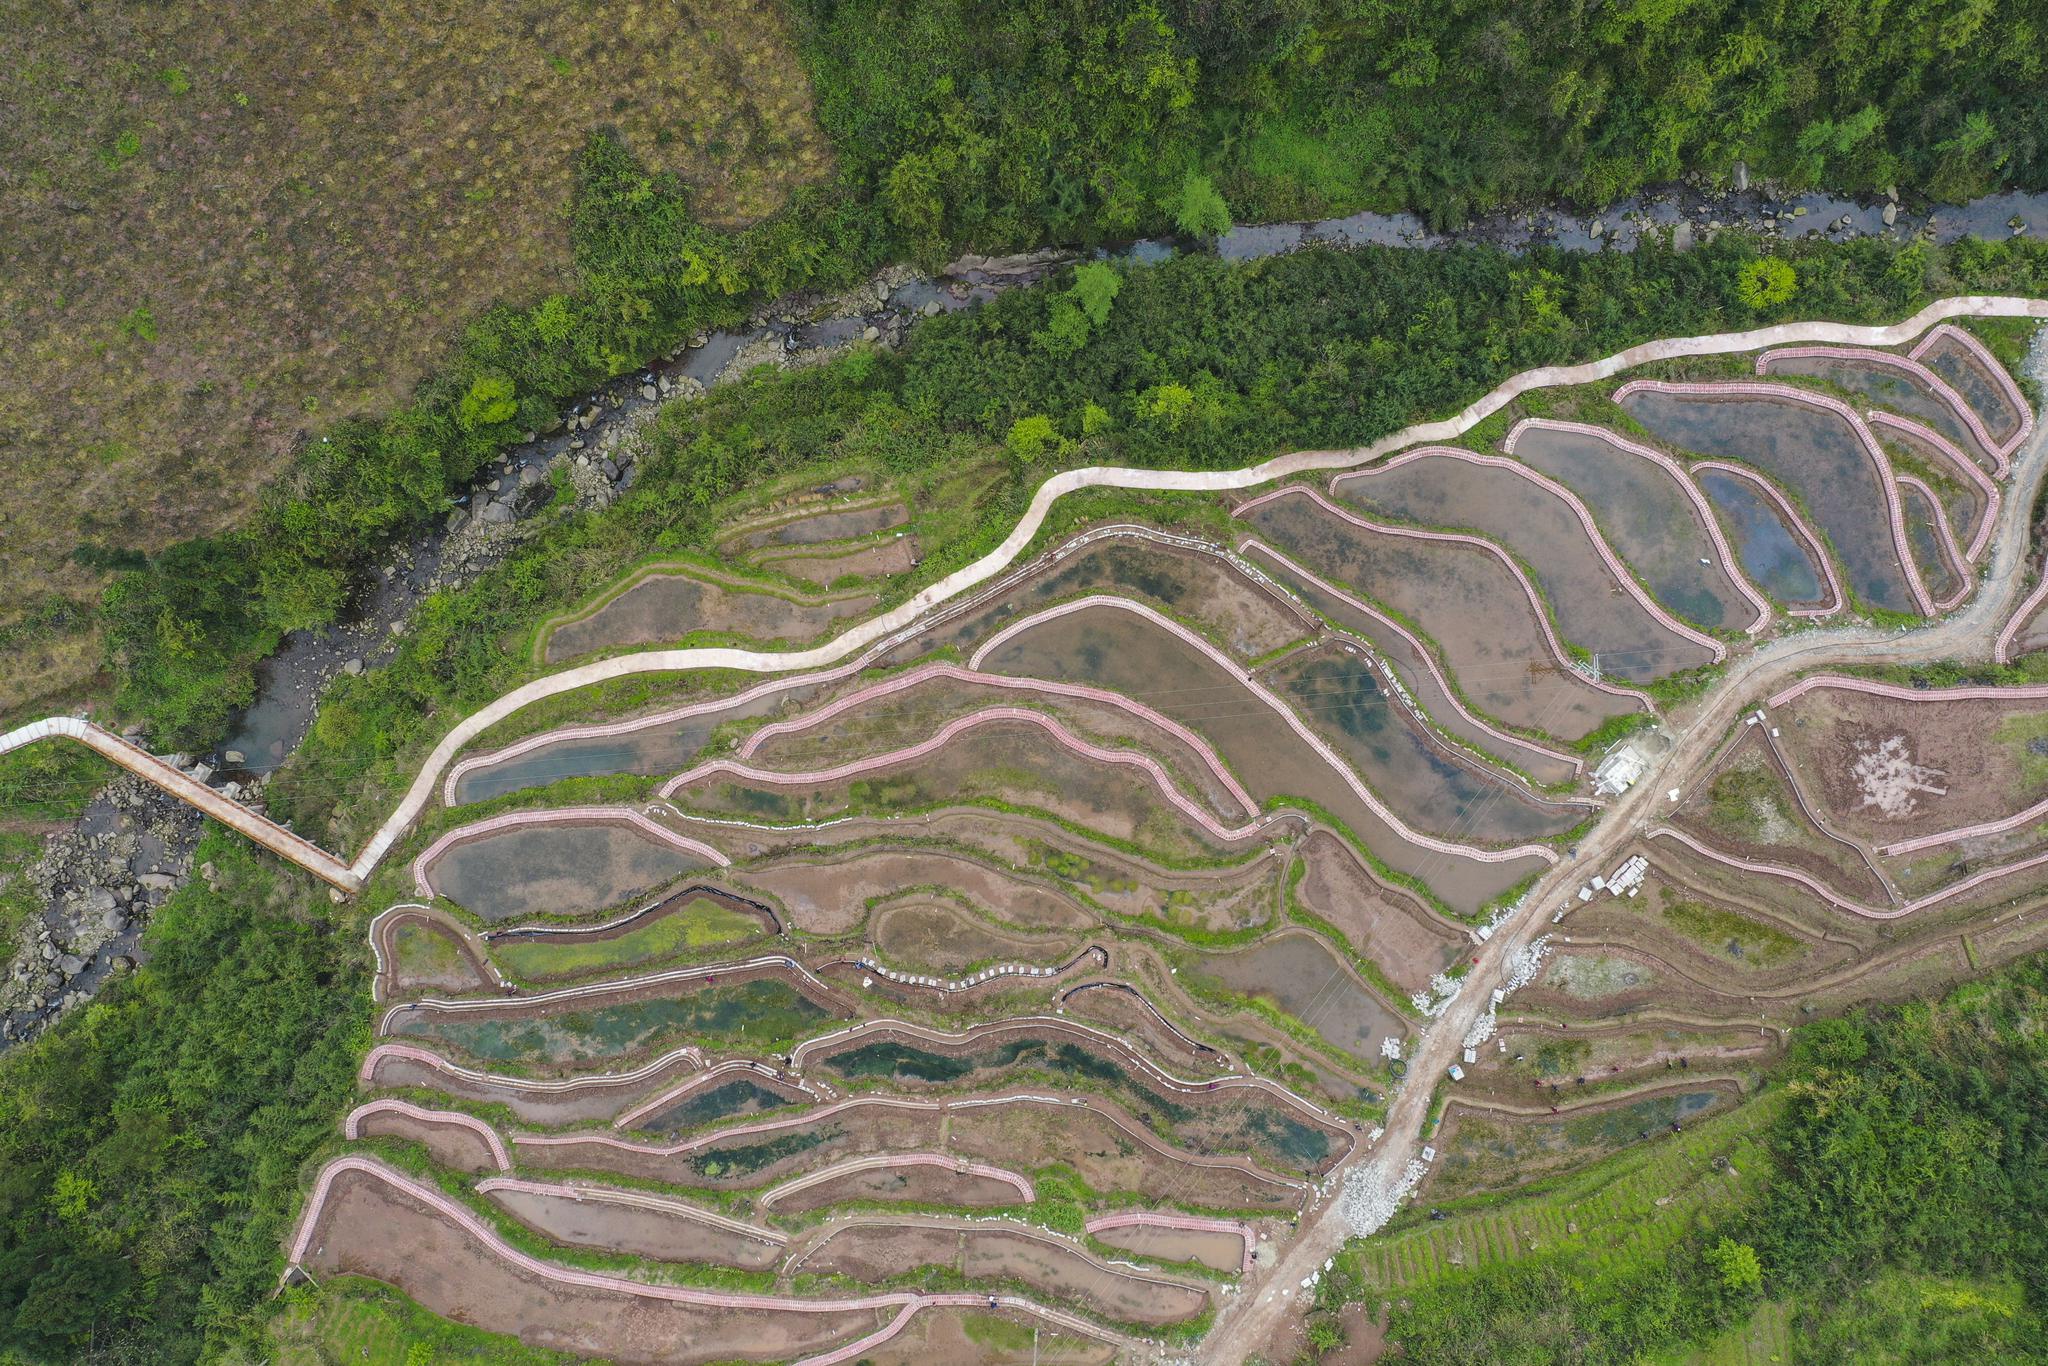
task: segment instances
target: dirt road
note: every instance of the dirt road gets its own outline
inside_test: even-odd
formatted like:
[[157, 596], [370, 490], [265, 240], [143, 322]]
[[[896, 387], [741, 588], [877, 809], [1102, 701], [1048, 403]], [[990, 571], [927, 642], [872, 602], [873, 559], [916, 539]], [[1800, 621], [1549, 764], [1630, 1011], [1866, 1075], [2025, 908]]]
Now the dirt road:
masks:
[[[1903, 633], [1866, 627], [1831, 630], [1780, 639], [1733, 663], [1692, 717], [1671, 723], [1674, 744], [1579, 843], [1576, 854], [1545, 874], [1512, 917], [1479, 949], [1466, 986], [1420, 1040], [1409, 1061], [1408, 1083], [1395, 1099], [1380, 1143], [1348, 1159], [1331, 1178], [1331, 1196], [1304, 1215], [1298, 1234], [1274, 1267], [1247, 1280], [1241, 1293], [1228, 1301], [1200, 1351], [1200, 1361], [1235, 1364], [1267, 1349], [1308, 1294], [1300, 1286], [1354, 1235], [1340, 1195], [1342, 1180], [1393, 1182], [1422, 1149], [1421, 1131], [1434, 1083], [1457, 1058], [1469, 1029], [1482, 1017], [1510, 959], [1544, 933], [1556, 908], [1593, 876], [1609, 872], [1629, 841], [1661, 816], [1670, 788], [1681, 785], [1717, 748], [1741, 713], [1804, 671], [1827, 665], [1873, 662], [1922, 662], [1956, 657], [1990, 659], [1999, 630], [2019, 603], [2024, 559], [2029, 545], [2028, 522], [2048, 466], [2048, 430], [2038, 430], [2015, 458], [2012, 491], [2002, 506], [1989, 568], [1974, 603], [1944, 621]], [[2038, 349], [2029, 360], [2036, 380], [2048, 384], [2048, 353]]]

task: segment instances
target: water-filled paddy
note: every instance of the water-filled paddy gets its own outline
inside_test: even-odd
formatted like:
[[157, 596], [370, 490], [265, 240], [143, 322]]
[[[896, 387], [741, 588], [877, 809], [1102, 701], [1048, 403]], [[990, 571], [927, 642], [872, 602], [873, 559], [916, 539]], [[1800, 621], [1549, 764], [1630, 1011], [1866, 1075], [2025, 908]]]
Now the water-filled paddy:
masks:
[[895, 1040], [881, 1040], [833, 1053], [818, 1064], [850, 1081], [883, 1082], [894, 1088], [929, 1086], [976, 1090], [1004, 1084], [1010, 1077], [1041, 1077], [1054, 1085], [1106, 1091], [1177, 1142], [1202, 1152], [1227, 1144], [1291, 1168], [1313, 1169], [1335, 1150], [1335, 1141], [1327, 1131], [1296, 1118], [1280, 1105], [1256, 1099], [1246, 1090], [1176, 1099], [1154, 1087], [1116, 1061], [1075, 1043], [1023, 1037], [960, 1053], [942, 1052]]
[[1384, 603], [1440, 648], [1453, 681], [1480, 712], [1519, 728], [1574, 740], [1611, 718], [1641, 709], [1634, 701], [1595, 690], [1559, 660], [1550, 647], [1520, 583], [1508, 569], [1484, 551], [1468, 545], [1422, 542], [1354, 527], [1300, 494], [1267, 501], [1241, 515], [1265, 538], [1309, 570], [1369, 600]]
[[577, 914], [611, 906], [704, 864], [701, 859], [626, 825], [611, 822], [553, 826], [523, 825], [455, 844], [435, 859], [428, 871], [434, 889], [489, 923], [549, 914]]
[[1334, 647], [1292, 657], [1276, 667], [1270, 681], [1406, 822], [1433, 835], [1488, 844], [1508, 844], [1555, 835], [1575, 825], [1591, 809], [1580, 805], [1540, 802], [1503, 776], [1486, 773], [1428, 735], [1404, 703], [1392, 696], [1362, 655]]
[[1563, 756], [1486, 725], [1455, 699], [1422, 647], [1384, 621], [1312, 582], [1263, 547], [1253, 546], [1246, 552], [1341, 630], [1364, 641], [1396, 671], [1402, 683], [1438, 729], [1476, 753], [1515, 767], [1543, 785], [1569, 783], [1579, 770]]
[[1712, 504], [1726, 520], [1735, 550], [1745, 572], [1774, 600], [1794, 607], [1822, 602], [1825, 592], [1819, 566], [1768, 496], [1749, 479], [1723, 471], [1699, 469], [1694, 476]]
[[1935, 518], [1934, 504], [1916, 488], [1902, 485], [1899, 489], [1909, 543], [1925, 584], [1937, 603], [1947, 601], [1962, 585], [1963, 581], [1957, 572]]
[[1699, 453], [1754, 465], [1801, 498], [1843, 564], [1850, 589], [1867, 605], [1912, 614], [1918, 610], [1894, 546], [1884, 485], [1853, 429], [1837, 414], [1788, 402], [1745, 398], [1705, 398], [1639, 391], [1622, 400], [1626, 410], [1659, 438]]
[[1990, 469], [1989, 457], [1948, 404], [1908, 372], [1882, 363], [1827, 357], [1795, 357], [1772, 362], [1769, 374], [1810, 376], [1865, 399], [1869, 403], [1921, 421], [1941, 433]]
[[1299, 797], [1312, 801], [1341, 820], [1393, 868], [1422, 877], [1451, 907], [1470, 912], [1541, 865], [1533, 856], [1493, 864], [1425, 849], [1397, 834], [1347, 786], [1338, 772], [1287, 726], [1283, 718], [1189, 644], [1136, 614], [1104, 605], [1091, 607], [1031, 627], [1008, 641], [983, 663], [990, 671], [1035, 677], [1063, 679], [1109, 688], [1146, 702], [1207, 737], [1256, 798]]
[[1616, 552], [1641, 575], [1652, 594], [1666, 609], [1705, 629], [1741, 630], [1754, 622], [1756, 610], [1737, 588], [1700, 519], [1699, 511], [1672, 473], [1654, 461], [1592, 433], [1533, 425], [1522, 428], [1515, 444], [1515, 457], [1571, 488], [1585, 502]]
[[1998, 440], [2009, 440], [2018, 430], [2024, 417], [2013, 406], [2003, 386], [1962, 344], [1944, 335], [1920, 355], [1920, 360], [1949, 383], [1984, 422], [1989, 432]]
[[693, 1129], [719, 1120], [758, 1114], [788, 1106], [793, 1103], [782, 1094], [743, 1077], [738, 1079], [702, 1088], [687, 1095], [678, 1102], [634, 1122], [633, 1129], [658, 1133], [673, 1133]]
[[1477, 464], [1451, 455], [1430, 455], [1338, 477], [1335, 487], [1345, 500], [1371, 513], [1420, 526], [1471, 530], [1511, 551], [1530, 567], [1566, 639], [1598, 655], [1602, 671], [1639, 682], [1711, 662], [1711, 651], [1672, 632], [1625, 592], [1566, 502], [1509, 467]]

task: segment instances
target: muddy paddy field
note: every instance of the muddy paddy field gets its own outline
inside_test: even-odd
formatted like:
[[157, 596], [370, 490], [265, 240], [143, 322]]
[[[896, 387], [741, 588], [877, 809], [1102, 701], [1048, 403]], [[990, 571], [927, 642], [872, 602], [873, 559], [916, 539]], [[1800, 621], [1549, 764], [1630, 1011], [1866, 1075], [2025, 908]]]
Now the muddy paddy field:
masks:
[[[1421, 1086], [1434, 1094], [1423, 1199], [1499, 1192], [1683, 1130], [1742, 1104], [1802, 1019], [1950, 982], [2048, 941], [2048, 700], [2016, 686], [1964, 697], [1819, 685], [1748, 710], [1616, 849], [1646, 863], [1625, 885], [1523, 899], [1610, 811], [1612, 758], [1667, 752], [1728, 660], [1815, 622], [1900, 624], [1969, 600], [2023, 421], [2003, 378], [1969, 342], [1938, 334], [1881, 356], [1776, 354], [1635, 384], [1628, 376], [1553, 408], [1510, 406], [1497, 438], [1217, 497], [1180, 521], [1081, 525], [984, 583], [813, 668], [667, 676], [637, 693], [594, 686], [502, 723], [457, 759], [410, 844], [411, 890], [371, 923], [379, 1022], [343, 1150], [316, 1176], [292, 1256], [306, 1271], [386, 1280], [436, 1312], [573, 1353], [632, 1360], [1104, 1361], [1180, 1353], [1277, 1243], [1377, 1141], [1391, 1102]], [[534, 636], [536, 666], [704, 638], [787, 649], [829, 641], [922, 586], [933, 508], [915, 491], [861, 472], [736, 511], [706, 563], [648, 562]], [[1409, 1067], [1502, 915], [1551, 920], [1531, 967], [1470, 1044], [1459, 1083]]]

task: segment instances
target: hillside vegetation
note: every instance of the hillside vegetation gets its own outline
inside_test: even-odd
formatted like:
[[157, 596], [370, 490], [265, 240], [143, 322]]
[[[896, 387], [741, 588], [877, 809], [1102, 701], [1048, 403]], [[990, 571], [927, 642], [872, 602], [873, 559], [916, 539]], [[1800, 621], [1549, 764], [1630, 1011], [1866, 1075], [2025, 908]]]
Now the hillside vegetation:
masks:
[[567, 216], [577, 150], [594, 127], [613, 127], [650, 166], [676, 173], [704, 222], [733, 227], [762, 217], [827, 169], [827, 150], [810, 117], [809, 87], [776, 6], [600, 0], [569, 6], [514, 0], [377, 8], [282, 0], [269, 3], [71, 4], [1, 3], [0, 228], [9, 267], [0, 277], [0, 438], [11, 476], [0, 496], [0, 711], [70, 682], [94, 662], [76, 629], [106, 567], [194, 536], [241, 526], [301, 440], [354, 413], [389, 411], [451, 354], [455, 330], [497, 299], [531, 302], [574, 283]]
[[1441, 226], [1501, 205], [1555, 196], [1595, 207], [1696, 169], [1725, 180], [1738, 158], [1791, 187], [1874, 191], [1892, 184], [1954, 201], [2006, 186], [2039, 188], [2048, 172], [2048, 119], [2040, 9], [2024, 0], [1774, 0], [1646, 0], [1609, 4], [1343, 3], [1339, 0], [1110, 0], [799, 0], [821, 119], [846, 165], [874, 186], [893, 225], [917, 249], [936, 253], [949, 241], [1006, 242], [1128, 234], [1167, 219], [1200, 232], [1228, 208], [1242, 222], [1374, 209], [1413, 209]]
[[[2048, 1038], [2040, 1026], [2048, 1000], [2048, 958], [2036, 956], [1934, 1002], [1883, 1007], [1801, 1027], [1770, 1091], [1744, 1111], [1662, 1144], [1662, 1157], [1628, 1154], [1562, 1181], [1557, 1190], [1475, 1201], [1457, 1211], [1496, 1229], [1538, 1230], [1542, 1249], [1459, 1269], [1417, 1254], [1437, 1241], [1419, 1209], [1404, 1216], [1417, 1232], [1358, 1245], [1319, 1295], [1325, 1313], [1360, 1297], [1372, 1313], [1398, 1278], [1388, 1335], [1413, 1362], [1744, 1360], [1747, 1340], [1790, 1335], [1793, 1361], [2040, 1361], [2048, 1338]], [[1333, 1322], [1311, 1321], [1313, 1340], [1334, 1341]], [[1626, 1225], [1604, 1229], [1596, 1220], [1618, 1215]]]

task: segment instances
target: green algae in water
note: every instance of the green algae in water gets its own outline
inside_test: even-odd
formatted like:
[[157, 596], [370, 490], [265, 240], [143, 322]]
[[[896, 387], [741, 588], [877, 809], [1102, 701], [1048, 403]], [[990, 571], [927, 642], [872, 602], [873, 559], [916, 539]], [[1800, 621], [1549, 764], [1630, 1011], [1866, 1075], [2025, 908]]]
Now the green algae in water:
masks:
[[739, 1044], [760, 1050], [793, 1039], [830, 1017], [827, 1011], [783, 982], [761, 979], [737, 985], [702, 989], [683, 996], [649, 999], [548, 1016], [507, 1019], [446, 1016], [407, 1019], [398, 1032], [441, 1040], [472, 1056], [495, 1062], [517, 1061], [563, 1063], [607, 1059], [654, 1048], [667, 1041], [693, 1041], [708, 1037], [722, 1044]]

